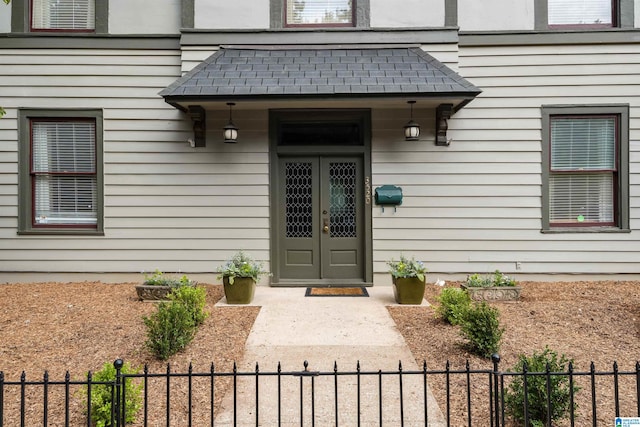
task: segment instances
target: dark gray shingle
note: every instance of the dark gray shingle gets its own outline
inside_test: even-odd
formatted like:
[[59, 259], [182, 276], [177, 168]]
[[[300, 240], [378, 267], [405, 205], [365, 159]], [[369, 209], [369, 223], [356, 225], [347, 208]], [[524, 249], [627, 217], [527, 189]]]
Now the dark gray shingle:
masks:
[[174, 97], [200, 95], [205, 96], [290, 94], [298, 96], [325, 94], [356, 95], [378, 94], [387, 95], [399, 95], [406, 94], [431, 96], [444, 95], [457, 95], [473, 97], [481, 92], [478, 88], [419, 48], [292, 49], [230, 49], [220, 50], [159, 93], [165, 97]]

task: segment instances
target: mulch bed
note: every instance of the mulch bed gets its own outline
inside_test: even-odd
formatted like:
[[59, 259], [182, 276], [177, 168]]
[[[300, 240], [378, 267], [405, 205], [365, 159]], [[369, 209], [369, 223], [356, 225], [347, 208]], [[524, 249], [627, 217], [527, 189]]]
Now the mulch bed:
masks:
[[[222, 286], [206, 284], [208, 317], [187, 349], [164, 362], [155, 360], [144, 346], [145, 330], [142, 317], [151, 313], [156, 304], [137, 300], [134, 283], [112, 284], [86, 282], [82, 283], [40, 283], [0, 285], [0, 371], [4, 371], [5, 381], [18, 381], [24, 370], [26, 380], [41, 380], [46, 369], [51, 380], [62, 381], [68, 370], [71, 380], [86, 378], [87, 370], [96, 370], [120, 357], [138, 368], [147, 365], [151, 373], [187, 372], [191, 363], [193, 372], [209, 372], [213, 364], [216, 372], [231, 372], [234, 361], [241, 361], [247, 336], [259, 311], [259, 307], [213, 306], [223, 295]], [[515, 303], [491, 303], [499, 308], [501, 324], [506, 328], [502, 341], [500, 370], [507, 370], [515, 364], [519, 354], [542, 350], [546, 346], [573, 359], [575, 371], [589, 371], [592, 360], [597, 371], [611, 371], [615, 360], [621, 371], [634, 370], [636, 361], [640, 359], [640, 282], [600, 281], [594, 282], [522, 282], [522, 299]], [[464, 370], [468, 360], [471, 369], [492, 369], [491, 361], [469, 354], [457, 329], [436, 318], [433, 306], [393, 306], [388, 309], [421, 367], [424, 360], [430, 369], [443, 370], [448, 362], [451, 370]], [[451, 379], [449, 400], [452, 425], [467, 425], [466, 384], [462, 375]], [[171, 399], [172, 425], [185, 425], [187, 379], [172, 378]], [[612, 380], [603, 377], [598, 383], [598, 423], [612, 425]], [[474, 380], [472, 391], [473, 425], [489, 425], [484, 395], [487, 391], [487, 382]], [[205, 379], [195, 379], [193, 386], [203, 390], [194, 394], [194, 406], [201, 409], [193, 415], [193, 425], [207, 425], [210, 397]], [[42, 388], [26, 386], [28, 425], [42, 425]], [[152, 389], [149, 425], [164, 425], [166, 393], [163, 386]], [[62, 425], [62, 389], [51, 386], [49, 425]], [[621, 383], [622, 416], [638, 416], [628, 408], [635, 408], [635, 384]], [[430, 378], [430, 385], [442, 409], [446, 411], [446, 386], [443, 376]], [[83, 419], [78, 387], [71, 387], [71, 420]], [[9, 418], [17, 403], [16, 396], [9, 396], [5, 390], [5, 424], [15, 426], [15, 418]], [[580, 406], [577, 425], [591, 425], [589, 402]], [[435, 304], [441, 287], [428, 284], [425, 294], [427, 301]], [[221, 381], [216, 387], [214, 404], [216, 411], [229, 381]], [[581, 392], [582, 397], [589, 399], [589, 392]]]
[[[501, 343], [499, 369], [506, 372], [515, 365], [520, 354], [531, 355], [534, 351], [540, 353], [546, 346], [560, 354], [564, 354], [574, 361], [574, 371], [589, 371], [593, 361], [596, 371], [613, 371], [613, 362], [617, 361], [619, 370], [634, 371], [636, 362], [640, 359], [640, 282], [626, 281], [601, 281], [593, 282], [580, 281], [576, 282], [521, 282], [522, 296], [519, 302], [496, 302], [490, 304], [499, 309], [501, 326], [505, 328]], [[468, 361], [471, 369], [493, 369], [492, 362], [469, 353], [457, 327], [446, 324], [436, 317], [434, 307], [393, 307], [387, 307], [420, 367], [425, 361], [429, 369], [443, 370], [448, 363], [451, 370], [464, 370]], [[452, 425], [467, 425], [466, 383], [464, 375], [453, 375], [450, 396]], [[612, 376], [597, 380], [598, 422], [602, 425], [613, 425], [614, 418]], [[485, 405], [488, 382], [474, 380], [471, 396], [474, 425], [489, 425], [488, 409]], [[627, 381], [620, 385], [623, 416], [638, 416], [635, 398], [635, 382]], [[592, 425], [589, 385], [584, 377], [580, 381], [585, 391], [578, 394], [581, 399], [576, 425]], [[432, 377], [431, 386], [444, 412], [446, 406], [446, 383], [443, 375]], [[428, 284], [424, 297], [432, 304], [437, 304], [437, 297], [442, 287]], [[446, 286], [459, 286], [461, 283], [451, 282]]]

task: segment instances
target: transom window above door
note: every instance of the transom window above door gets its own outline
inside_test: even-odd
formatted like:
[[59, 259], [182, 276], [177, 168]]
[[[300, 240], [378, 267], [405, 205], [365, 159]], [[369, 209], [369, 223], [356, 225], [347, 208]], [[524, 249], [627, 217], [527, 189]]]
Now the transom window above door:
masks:
[[31, 31], [68, 31], [91, 32], [95, 31], [95, 0], [31, 0]]
[[327, 27], [340, 26], [349, 27], [354, 26], [354, 4], [356, 0], [285, 0], [285, 26], [290, 27]]
[[616, 18], [616, 0], [548, 0], [548, 23], [550, 27], [579, 27], [604, 28], [617, 26]]

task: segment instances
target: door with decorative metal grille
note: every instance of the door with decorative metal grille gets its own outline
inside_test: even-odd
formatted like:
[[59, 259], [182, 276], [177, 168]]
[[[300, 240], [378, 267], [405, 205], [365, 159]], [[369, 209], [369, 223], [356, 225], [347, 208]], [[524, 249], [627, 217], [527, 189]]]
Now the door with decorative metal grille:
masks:
[[279, 159], [279, 231], [279, 259], [281, 279], [307, 280], [341, 284], [362, 282], [364, 278], [364, 260], [363, 181], [362, 158], [358, 156], [308, 156], [302, 157], [284, 157]]

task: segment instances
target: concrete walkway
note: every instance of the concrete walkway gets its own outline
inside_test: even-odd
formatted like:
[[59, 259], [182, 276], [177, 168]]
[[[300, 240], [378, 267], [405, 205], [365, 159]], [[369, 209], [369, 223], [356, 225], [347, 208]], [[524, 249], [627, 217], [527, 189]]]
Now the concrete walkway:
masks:
[[[391, 286], [367, 287], [370, 297], [305, 297], [305, 288], [275, 288], [259, 286], [252, 305], [262, 306], [247, 341], [244, 359], [238, 366], [238, 372], [255, 372], [257, 362], [260, 372], [276, 372], [280, 362], [282, 373], [304, 371], [303, 361], [308, 361], [307, 370], [333, 374], [335, 363], [339, 372], [356, 372], [359, 361], [361, 373], [397, 372], [401, 362], [403, 372], [420, 370], [385, 307], [395, 303]], [[338, 407], [338, 424], [342, 426], [357, 426], [357, 380], [355, 375], [338, 376], [338, 399], [335, 398], [335, 375], [313, 377], [313, 420], [317, 426], [336, 426], [336, 399]], [[367, 426], [379, 425], [381, 414], [383, 425], [400, 426], [399, 374], [382, 375], [382, 411], [380, 411], [379, 375], [361, 375], [361, 389], [360, 425]], [[281, 426], [312, 425], [311, 412], [311, 377], [283, 375], [281, 379]], [[425, 426], [423, 375], [402, 375], [403, 409], [404, 426]], [[258, 426], [278, 426], [277, 376], [261, 376], [259, 383]], [[236, 415], [236, 426], [256, 426], [256, 389], [255, 376], [240, 377]], [[223, 400], [223, 409], [216, 418], [216, 426], [234, 426], [233, 397], [230, 392]], [[444, 425], [444, 417], [428, 391], [428, 418], [430, 427]], [[218, 305], [226, 305], [224, 298]]]

